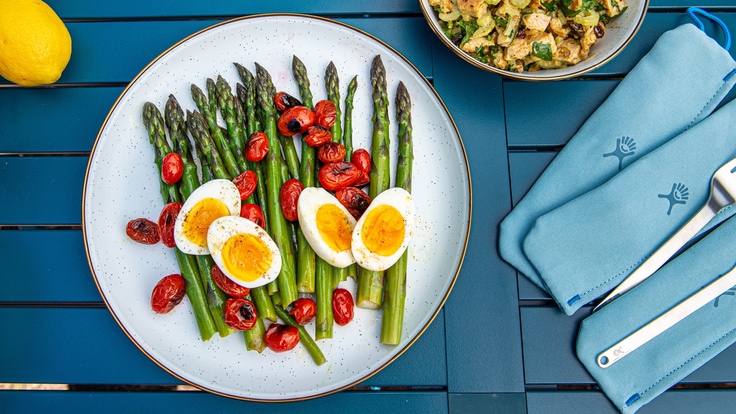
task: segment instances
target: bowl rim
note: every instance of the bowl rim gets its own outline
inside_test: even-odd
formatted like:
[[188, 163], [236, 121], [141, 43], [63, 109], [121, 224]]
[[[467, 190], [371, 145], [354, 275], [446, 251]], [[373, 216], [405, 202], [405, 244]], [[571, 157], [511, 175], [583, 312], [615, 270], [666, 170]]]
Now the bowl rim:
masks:
[[501, 69], [481, 62], [471, 56], [449, 40], [442, 31], [432, 8], [429, 4], [429, 0], [418, 0], [423, 14], [430, 28], [443, 44], [449, 48], [455, 54], [463, 60], [480, 69], [512, 79], [536, 82], [553, 81], [573, 78], [600, 68], [615, 57], [628, 45], [638, 32], [642, 25], [648, 10], [650, 0], [640, 0], [643, 2], [641, 11], [633, 29], [623, 42], [605, 58], [598, 62], [586, 67], [580, 66], [580, 69], [569, 73], [555, 75], [555, 69], [551, 69], [541, 70], [534, 73], [549, 73], [549, 76], [529, 76], [529, 72], [525, 72], [519, 73]]

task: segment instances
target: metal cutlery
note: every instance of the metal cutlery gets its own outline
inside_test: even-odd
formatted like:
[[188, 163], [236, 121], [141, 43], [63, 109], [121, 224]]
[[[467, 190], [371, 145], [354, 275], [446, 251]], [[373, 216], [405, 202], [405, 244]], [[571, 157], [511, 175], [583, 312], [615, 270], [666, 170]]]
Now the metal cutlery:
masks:
[[648, 278], [660, 268], [671, 258], [689, 241], [721, 210], [725, 207], [736, 203], [736, 157], [720, 167], [712, 176], [710, 186], [710, 195], [704, 206], [685, 224], [602, 300], [593, 310], [594, 312], [613, 300], [627, 292]]

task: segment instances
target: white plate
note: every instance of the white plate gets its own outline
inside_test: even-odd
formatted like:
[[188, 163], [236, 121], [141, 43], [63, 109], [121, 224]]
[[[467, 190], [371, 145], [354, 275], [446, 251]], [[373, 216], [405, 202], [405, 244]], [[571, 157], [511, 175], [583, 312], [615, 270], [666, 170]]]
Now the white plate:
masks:
[[[418, 70], [394, 49], [368, 34], [338, 22], [310, 16], [281, 14], [244, 17], [207, 28], [177, 43], [147, 66], [121, 95], [102, 126], [91, 155], [85, 181], [83, 201], [83, 229], [89, 262], [99, 291], [116, 320], [135, 345], [161, 367], [183, 381], [213, 393], [241, 399], [265, 401], [299, 400], [327, 394], [359, 383], [391, 363], [419, 337], [440, 310], [457, 278], [468, 242], [471, 211], [471, 186], [466, 155], [456, 126], [438, 95]], [[293, 352], [276, 354], [266, 349], [262, 354], [245, 351], [242, 335], [237, 334], [202, 342], [187, 300], [168, 315], [156, 315], [149, 307], [151, 289], [162, 276], [179, 271], [172, 251], [161, 245], [147, 246], [131, 242], [123, 231], [128, 220], [138, 217], [157, 218], [163, 205], [151, 146], [141, 119], [142, 104], [150, 100], [162, 110], [169, 93], [173, 93], [185, 109], [196, 109], [189, 92], [191, 82], [204, 88], [206, 78], [222, 75], [234, 86], [239, 80], [233, 61], [245, 65], [255, 74], [254, 61], [268, 69], [277, 89], [299, 96], [291, 71], [292, 55], [297, 55], [307, 66], [315, 101], [325, 98], [323, 73], [330, 60], [339, 68], [342, 99], [351, 78], [357, 74], [359, 84], [354, 103], [354, 148], [369, 148], [372, 107], [369, 73], [371, 61], [379, 53], [387, 70], [391, 106], [392, 166], [395, 162], [396, 125], [393, 102], [398, 81], [403, 81], [411, 94], [415, 161], [413, 176], [413, 193], [418, 209], [418, 233], [411, 246], [403, 340], [397, 347], [379, 344], [381, 312], [357, 309], [354, 322], [344, 327], [335, 326], [333, 339], [318, 341], [328, 363], [317, 367], [300, 344]]]

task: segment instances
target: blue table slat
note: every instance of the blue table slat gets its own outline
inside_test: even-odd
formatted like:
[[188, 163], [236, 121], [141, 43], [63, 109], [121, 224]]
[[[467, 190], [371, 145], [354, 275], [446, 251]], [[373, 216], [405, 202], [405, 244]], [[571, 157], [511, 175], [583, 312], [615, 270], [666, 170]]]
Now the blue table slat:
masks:
[[[732, 413], [736, 399], [736, 391], [732, 389], [715, 390], [671, 390], [666, 392], [652, 402], [640, 409], [637, 413], [642, 414], [659, 414], [664, 413], [673, 414], [712, 413]], [[591, 391], [532, 391], [527, 394], [528, 414], [618, 414], [619, 412], [603, 393]]]
[[28, 303], [49, 302], [101, 302], [101, 297], [93, 281], [85, 253], [83, 238], [81, 230], [58, 230], [16, 230], [0, 231], [0, 262], [5, 263], [4, 274], [14, 276], [4, 278], [4, 287], [0, 291], [0, 302], [24, 302]]
[[[71, 59], [57, 85], [85, 83], [126, 83], [130, 81], [154, 59], [179, 41], [199, 31], [225, 20], [199, 20], [147, 21], [81, 22], [71, 22], [67, 24], [73, 40], [73, 50]], [[406, 56], [426, 76], [431, 76], [431, 62], [430, 43], [425, 40], [433, 35], [423, 17], [396, 18], [388, 17], [371, 19], [353, 18], [342, 18], [337, 20], [369, 33], [382, 33], [380, 39]], [[246, 61], [247, 51], [233, 51], [233, 61]]]
[[[572, 316], [566, 316], [555, 307], [523, 307], [521, 312], [522, 324], [522, 333], [525, 345], [524, 362], [526, 383], [531, 384], [594, 384], [594, 380], [587, 372], [575, 355], [574, 345], [580, 321], [590, 314], [590, 307], [583, 308]], [[683, 380], [684, 384], [727, 383], [736, 382], [736, 371], [722, 368], [736, 366], [736, 346], [727, 349], [712, 360]], [[548, 338], [542, 342], [537, 338]]]
[[[0, 332], [5, 333], [0, 358], [0, 383], [36, 383], [173, 385], [182, 383], [145, 356], [124, 333], [105, 307], [86, 308], [31, 307], [0, 307]], [[438, 318], [412, 346], [394, 362], [361, 384], [365, 386], [411, 386], [444, 389], [447, 379], [445, 366], [444, 319], [441, 312]]]
[[49, 0], [47, 1], [63, 19], [108, 18], [148, 18], [178, 16], [185, 17], [239, 15], [280, 12], [321, 14], [320, 15], [366, 14], [375, 15], [405, 13], [419, 13], [420, 9], [417, 0], [377, 0], [369, 2], [339, 2], [327, 0], [316, 0], [309, 2], [294, 0], [281, 0], [276, 3], [265, 0], [201, 0], [194, 2], [184, 2], [176, 0], [163, 0], [155, 2], [140, 0], [107, 3], [89, 0]]
[[[473, 204], [484, 208], [474, 211], [469, 245], [463, 268], [444, 310], [449, 319], [456, 322], [446, 326], [448, 342], [448, 383], [450, 392], [522, 392], [523, 386], [518, 339], [518, 317], [516, 305], [516, 285], [513, 271], [502, 263], [496, 253], [496, 229], [500, 218], [508, 209], [509, 187], [500, 183], [508, 182], [508, 170], [506, 161], [503, 116], [503, 103], [500, 98], [501, 79], [467, 65], [459, 66], [453, 63], [449, 51], [439, 47], [435, 61], [435, 86], [453, 115], [464, 141], [474, 179]], [[481, 105], [466, 106], [467, 101], [483, 103]], [[498, 372], [510, 373], [499, 378]], [[466, 79], [468, 82], [456, 82], [455, 79]]]
[[[508, 145], [513, 148], [542, 147], [559, 147], [565, 144], [577, 131], [601, 103], [607, 98], [618, 82], [613, 80], [595, 80], [586, 82], [574, 81], [566, 81], [537, 84], [526, 82], [510, 82], [504, 86]], [[560, 99], [563, 95], [565, 100]]]
[[0, 225], [16, 225], [21, 224], [44, 225], [81, 224], [82, 189], [88, 158], [84, 156], [50, 156], [48, 157], [13, 157], [0, 159], [0, 177], [14, 177], [0, 180], [0, 200], [9, 201], [0, 203]]
[[[52, 88], [46, 89], [24, 88], [0, 88], [0, 112], [14, 121], [0, 123], [0, 151], [25, 153], [42, 152], [82, 152], [90, 150], [102, 124], [111, 107], [122, 91], [123, 87], [85, 87], [83, 88]], [[44, 117], [44, 122], [39, 122], [39, 116]]]
[[393, 412], [427, 414], [448, 413], [446, 392], [439, 391], [351, 392], [334, 394], [315, 400], [287, 403], [273, 403], [269, 404], [234, 400], [202, 392], [183, 391], [171, 392], [52, 391], [20, 392], [0, 391], [0, 401], [5, 412], [17, 413], [22, 412], [44, 412], [53, 406], [61, 412], [81, 413], [102, 411], [111, 414], [125, 414], [133, 412], [170, 412], [180, 414], [251, 412], [275, 414], [312, 413], [319, 414], [343, 412], [348, 409], [351, 414], [367, 414], [379, 412]]

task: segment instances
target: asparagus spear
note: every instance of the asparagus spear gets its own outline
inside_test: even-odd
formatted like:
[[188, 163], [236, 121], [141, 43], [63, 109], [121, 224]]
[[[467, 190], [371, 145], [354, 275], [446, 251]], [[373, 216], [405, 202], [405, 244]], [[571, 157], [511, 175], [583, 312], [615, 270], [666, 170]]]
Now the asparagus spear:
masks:
[[[233, 63], [236, 67], [242, 82], [236, 88], [237, 95], [242, 104], [244, 115], [246, 137], [250, 137], [254, 133], [260, 130], [260, 121], [256, 115], [256, 98], [255, 79], [252, 73], [248, 69], [237, 63]], [[256, 163], [249, 162], [249, 167], [256, 171], [258, 178], [258, 183], [256, 187], [257, 200], [263, 212], [266, 223], [266, 229], [268, 232], [267, 193], [266, 195], [265, 173], [260, 162]]]
[[280, 296], [282, 305], [287, 306], [297, 299], [296, 276], [293, 248], [289, 233], [288, 225], [281, 211], [280, 202], [280, 189], [282, 184], [281, 165], [281, 154], [276, 123], [276, 112], [271, 93], [273, 88], [270, 75], [263, 67], [256, 63], [256, 98], [261, 114], [262, 124], [269, 141], [269, 151], [266, 158], [266, 181], [267, 195], [269, 202], [267, 206], [269, 218], [269, 226], [271, 234], [281, 253], [283, 260], [283, 264], [278, 279]]
[[[385, 344], [396, 345], [400, 342], [402, 332], [406, 293], [406, 282], [408, 259], [408, 250], [406, 250], [395, 264], [386, 271], [385, 276], [384, 299], [380, 342]], [[413, 160], [413, 151], [411, 113], [411, 101], [409, 93], [404, 84], [400, 82], [397, 89], [396, 100], [396, 117], [398, 124], [398, 153], [395, 186], [411, 192]]]
[[[223, 133], [220, 127], [217, 123], [216, 113], [213, 108], [207, 96], [198, 86], [192, 84], [190, 88], [192, 97], [198, 108], [200, 114], [208, 129], [211, 140], [214, 144], [214, 149], [222, 159], [221, 163], [227, 172], [227, 179], [231, 179], [237, 176], [238, 172], [233, 154], [230, 150]], [[208, 85], [214, 82], [210, 79], [207, 80]], [[216, 103], [214, 108], [216, 111]]]
[[352, 112], [354, 108], [353, 100], [357, 87], [357, 75], [351, 79], [349, 83], [345, 100], [345, 108], [343, 139], [343, 143], [346, 151], [347, 157], [351, 156], [353, 152], [352, 135], [353, 131], [352, 126]]
[[302, 344], [318, 366], [325, 363], [326, 359], [318, 346], [311, 336], [310, 336], [305, 327], [297, 323], [292, 316], [287, 313], [280, 305], [275, 307], [277, 314], [285, 323], [298, 329], [300, 334], [299, 339]]
[[234, 157], [238, 169], [238, 173], [245, 171], [248, 167], [246, 162], [244, 148], [244, 135], [242, 117], [242, 110], [236, 106], [236, 100], [233, 95], [231, 87], [228, 83], [222, 76], [218, 76], [215, 86], [217, 105], [227, 126], [229, 148]]
[[[357, 89], [357, 75], [351, 79], [348, 85], [347, 93], [345, 99], [345, 107], [343, 129], [343, 142], [346, 152], [346, 158], [349, 160], [352, 156], [353, 151], [352, 138], [353, 133], [352, 122], [352, 112], [354, 107], [353, 102], [355, 93]], [[341, 278], [351, 276], [357, 280], [358, 276], [358, 267], [356, 263], [354, 263], [348, 267], [346, 272], [340, 274]], [[336, 281], [338, 283], [345, 279]]]
[[[316, 254], [305, 238], [301, 228], [296, 228], [297, 244], [297, 287], [300, 292], [315, 292]], [[315, 182], [316, 170], [315, 166], [316, 150], [302, 141], [301, 149], [300, 180], [302, 184], [305, 188], [314, 186]], [[302, 103], [310, 109], [313, 105], [312, 96], [310, 88], [310, 83], [307, 70], [303, 63], [297, 56], [293, 56], [292, 65], [292, 69], [293, 75], [299, 87]]]
[[340, 106], [339, 77], [337, 69], [332, 60], [328, 65], [325, 72], [325, 85], [328, 98], [335, 105], [336, 111], [336, 117], [334, 125], [329, 129], [333, 137], [333, 141], [340, 143], [343, 143], [341, 120], [342, 113]]
[[[381, 58], [378, 54], [373, 61], [370, 73], [371, 84], [373, 89], [372, 94], [373, 103], [371, 152], [372, 164], [370, 175], [369, 195], [372, 199], [390, 186], [389, 125], [386, 73]], [[377, 309], [381, 307], [383, 298], [384, 273], [359, 268], [358, 285], [356, 301], [356, 306], [368, 309]]]
[[[186, 293], [192, 306], [193, 311], [200, 334], [202, 340], [209, 340], [217, 330], [212, 316], [208, 308], [204, 286], [197, 271], [196, 262], [192, 256], [182, 253], [178, 248], [174, 248], [175, 254], [182, 276], [186, 283]], [[148, 132], [149, 140], [154, 147], [155, 161], [160, 176], [161, 163], [164, 156], [171, 151], [165, 137], [164, 122], [160, 112], [153, 103], [145, 102], [143, 109], [143, 120]], [[175, 201], [180, 201], [179, 193], [175, 186], [167, 186], [162, 180], [162, 196], [164, 203]]]

